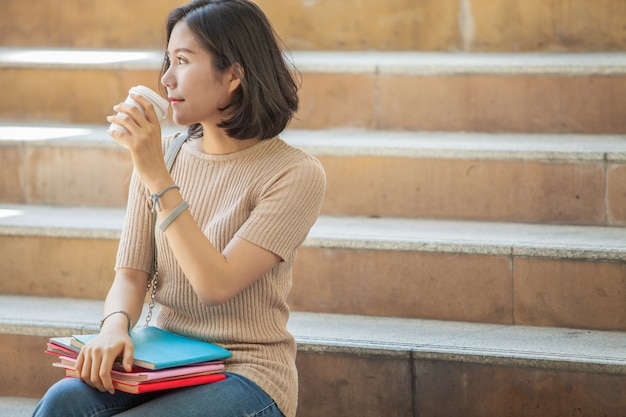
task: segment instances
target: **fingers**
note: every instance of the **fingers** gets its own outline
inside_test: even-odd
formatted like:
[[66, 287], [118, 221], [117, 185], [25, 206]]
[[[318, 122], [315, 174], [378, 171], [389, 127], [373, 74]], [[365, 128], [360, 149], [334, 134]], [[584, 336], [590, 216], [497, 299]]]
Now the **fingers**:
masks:
[[110, 360], [110, 355], [108, 358], [104, 358], [100, 363], [100, 366], [98, 370], [98, 379], [100, 382], [101, 389], [100, 387], [97, 388], [101, 391], [107, 391], [113, 395], [115, 391], [111, 375], [111, 371], [113, 367], [115, 358], [112, 360]]
[[90, 380], [89, 380], [91, 364], [91, 359], [85, 355], [83, 351], [81, 351], [75, 369], [80, 379], [87, 383], [91, 386]]
[[95, 350], [91, 350], [80, 355], [83, 357], [82, 366], [80, 370], [76, 369], [81, 380], [93, 388], [97, 389], [102, 392], [106, 391], [107, 389], [103, 383], [101, 374], [102, 364], [101, 355]]
[[126, 344], [123, 352], [122, 363], [125, 370], [125, 371], [130, 372], [132, 371], [133, 358], [134, 354], [134, 346], [131, 344]]
[[158, 123], [158, 119], [155, 108], [151, 101], [139, 95], [131, 94], [130, 98], [142, 108], [138, 108], [135, 104], [124, 102], [114, 105], [113, 110], [117, 112], [117, 114], [113, 116], [109, 116], [107, 119], [111, 122], [117, 123], [125, 127], [126, 127], [126, 123], [133, 123], [140, 127], [144, 126], [148, 122], [149, 124]]
[[160, 123], [153, 104], [142, 96], [138, 96], [133, 94], [131, 98], [144, 109], [143, 111], [136, 106], [125, 102], [119, 103], [112, 108], [117, 113], [106, 117], [107, 121], [121, 126], [127, 131], [125, 132], [110, 128], [107, 133], [119, 142], [124, 146], [133, 145], [128, 140], [132, 137], [142, 136], [146, 138], [157, 137], [160, 141]]
[[[127, 103], [121, 103], [114, 106], [113, 109], [117, 114], [113, 115], [107, 116], [107, 121], [123, 127], [127, 132], [132, 133], [136, 132], [148, 123], [147, 119], [141, 111], [137, 107]], [[115, 129], [114, 132], [118, 132]]]
[[90, 355], [82, 355], [83, 359], [81, 368], [76, 370], [78, 373], [79, 378], [93, 388], [98, 389], [97, 385], [97, 381], [92, 381], [92, 359]]
[[82, 350], [81, 350], [78, 355], [77, 360], [75, 364], [74, 370], [80, 375], [84, 365], [84, 355]]
[[[80, 379], [93, 388], [97, 389], [102, 392], [108, 392], [113, 394], [115, 391], [111, 375], [111, 371], [117, 356], [112, 351], [95, 348], [83, 348], [78, 356], [75, 369]], [[132, 355], [131, 362], [132, 364]]]
[[153, 104], [151, 101], [140, 95], [130, 94], [131, 98], [141, 106], [144, 110], [143, 114], [147, 121], [151, 123], [158, 122], [158, 118]]

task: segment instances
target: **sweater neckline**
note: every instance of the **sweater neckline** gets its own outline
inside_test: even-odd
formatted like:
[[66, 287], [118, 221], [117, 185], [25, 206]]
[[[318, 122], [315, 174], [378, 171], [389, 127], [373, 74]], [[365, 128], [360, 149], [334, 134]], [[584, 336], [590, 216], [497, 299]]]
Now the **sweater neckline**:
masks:
[[241, 159], [260, 152], [269, 147], [274, 143], [280, 141], [279, 137], [274, 137], [274, 138], [262, 140], [259, 142], [247, 148], [234, 152], [226, 154], [210, 154], [202, 152], [196, 149], [189, 144], [189, 140], [185, 141], [182, 148], [186, 153], [190, 154], [199, 159], [210, 161], [229, 161]]

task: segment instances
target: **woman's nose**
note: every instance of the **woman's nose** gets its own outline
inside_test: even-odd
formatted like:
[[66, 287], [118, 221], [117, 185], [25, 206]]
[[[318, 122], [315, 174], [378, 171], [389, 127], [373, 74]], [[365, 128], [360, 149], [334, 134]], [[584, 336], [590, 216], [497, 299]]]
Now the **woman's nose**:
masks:
[[171, 87], [172, 85], [173, 78], [171, 75], [171, 67], [166, 70], [161, 78], [161, 84], [165, 87]]

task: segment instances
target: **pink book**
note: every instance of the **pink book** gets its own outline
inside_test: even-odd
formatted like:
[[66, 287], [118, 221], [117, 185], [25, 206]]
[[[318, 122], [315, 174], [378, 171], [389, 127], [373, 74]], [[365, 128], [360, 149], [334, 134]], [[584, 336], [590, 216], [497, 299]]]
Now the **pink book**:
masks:
[[133, 394], [139, 394], [149, 392], [192, 386], [211, 383], [223, 380], [227, 378], [225, 373], [212, 373], [214, 374], [192, 376], [175, 379], [170, 379], [154, 381], [140, 382], [132, 384], [113, 380], [114, 389]]
[[[219, 372], [224, 369], [225, 365], [222, 361], [212, 361], [210, 362], [204, 362], [192, 365], [169, 368], [158, 370], [147, 370], [130, 372], [114, 369], [111, 372], [112, 379], [121, 382], [129, 384], [146, 381], [155, 381], [177, 379], [183, 377], [206, 375]], [[59, 356], [60, 362], [54, 364], [54, 366], [65, 368], [67, 376], [75, 376], [71, 373], [66, 371], [73, 371], [76, 363], [76, 359], [64, 356]]]

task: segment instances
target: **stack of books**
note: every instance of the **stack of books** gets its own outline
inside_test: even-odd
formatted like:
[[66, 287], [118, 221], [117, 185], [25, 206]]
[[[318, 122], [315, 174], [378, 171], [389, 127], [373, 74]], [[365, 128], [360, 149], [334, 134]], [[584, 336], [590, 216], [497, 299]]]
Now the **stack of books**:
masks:
[[[134, 345], [133, 369], [129, 372], [125, 371], [119, 362], [115, 364], [111, 374], [115, 389], [121, 391], [134, 394], [210, 383], [225, 379], [224, 368], [224, 360], [231, 356], [231, 352], [214, 344], [174, 334], [165, 330], [150, 326], [133, 329], [130, 335]], [[90, 334], [67, 337], [53, 337], [48, 340], [46, 352], [59, 358], [53, 365], [65, 369], [66, 377], [78, 377], [75, 367], [76, 359], [82, 347], [96, 335]]]

